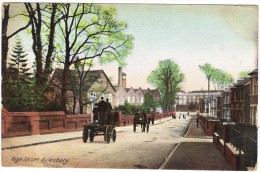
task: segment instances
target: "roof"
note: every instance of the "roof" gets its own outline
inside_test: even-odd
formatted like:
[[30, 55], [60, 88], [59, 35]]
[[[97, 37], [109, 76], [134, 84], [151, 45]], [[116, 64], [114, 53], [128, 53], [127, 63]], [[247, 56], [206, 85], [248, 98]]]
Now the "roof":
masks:
[[[105, 70], [90, 70], [88, 71], [84, 71], [84, 73], [88, 75], [86, 75], [86, 80], [90, 81], [91, 82], [86, 82], [86, 84], [85, 84], [87, 88], [88, 88], [95, 83], [95, 81], [101, 77], [101, 74], [103, 74], [108, 82], [112, 89], [116, 92], [116, 91], [115, 87], [114, 87], [104, 71]], [[52, 77], [53, 78], [55, 77], [59, 79], [60, 80], [61, 80], [63, 73], [63, 69], [56, 68]], [[78, 74], [76, 70], [69, 70], [69, 76], [76, 76]], [[69, 84], [68, 86], [69, 90], [71, 90], [74, 84]], [[69, 81], [75, 83], [76, 82], [74, 78], [73, 78]]]
[[177, 90], [177, 92], [180, 92], [185, 93], [185, 91], [181, 90]]
[[250, 81], [250, 78], [246, 78], [242, 80], [238, 80], [237, 82], [233, 87], [243, 86], [245, 84]]
[[248, 74], [249, 75], [259, 74], [258, 73], [258, 68], [256, 68], [256, 69]]
[[[189, 93], [208, 93], [208, 90], [194, 90], [196, 91], [192, 91]], [[209, 93], [216, 93], [220, 91], [217, 90], [209, 90]]]

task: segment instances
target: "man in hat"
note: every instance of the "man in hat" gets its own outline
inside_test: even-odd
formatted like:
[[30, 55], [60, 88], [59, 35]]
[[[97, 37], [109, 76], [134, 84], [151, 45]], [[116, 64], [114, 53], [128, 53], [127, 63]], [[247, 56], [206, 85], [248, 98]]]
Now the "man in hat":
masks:
[[98, 105], [98, 110], [99, 114], [98, 115], [98, 119], [101, 124], [105, 124], [107, 120], [107, 111], [108, 107], [106, 102], [105, 102], [103, 97], [101, 97], [101, 100]]

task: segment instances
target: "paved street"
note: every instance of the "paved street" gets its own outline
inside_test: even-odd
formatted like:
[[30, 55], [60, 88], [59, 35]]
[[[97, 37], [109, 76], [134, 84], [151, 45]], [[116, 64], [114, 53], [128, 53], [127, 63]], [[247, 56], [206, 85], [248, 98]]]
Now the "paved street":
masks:
[[[2, 166], [20, 166], [43, 167], [62, 167], [85, 168], [108, 168], [131, 169], [199, 169], [210, 169], [206, 168], [205, 164], [201, 166], [194, 166], [205, 159], [202, 155], [197, 155], [196, 148], [205, 149], [204, 154], [207, 153], [209, 145], [213, 151], [211, 156], [205, 157], [208, 159], [217, 159], [225, 163], [224, 159], [217, 151], [212, 142], [211, 138], [205, 135], [201, 137], [203, 133], [200, 128], [196, 130], [193, 123], [190, 127], [191, 115], [184, 119], [175, 119], [167, 118], [156, 121], [155, 125], [151, 126], [149, 133], [142, 133], [140, 127], [134, 134], [132, 126], [121, 127], [117, 127], [117, 139], [115, 143], [111, 142], [110, 144], [105, 143], [102, 136], [97, 136], [93, 143], [83, 143], [81, 137], [82, 132], [65, 133], [45, 135], [20, 137], [2, 140]], [[227, 165], [213, 166], [212, 169], [219, 170], [229, 169]], [[201, 133], [200, 137], [191, 137], [192, 133]], [[184, 137], [185, 133], [189, 129], [188, 134]], [[23, 144], [27, 140], [28, 144]], [[18, 148], [19, 143], [22, 147]], [[189, 161], [189, 165], [185, 164]], [[8, 144], [9, 141], [13, 142]], [[50, 143], [48, 143], [48, 137]]]

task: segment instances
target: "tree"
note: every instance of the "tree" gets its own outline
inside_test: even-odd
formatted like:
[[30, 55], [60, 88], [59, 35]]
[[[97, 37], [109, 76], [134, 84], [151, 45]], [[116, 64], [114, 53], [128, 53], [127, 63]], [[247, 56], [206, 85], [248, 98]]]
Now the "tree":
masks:
[[3, 11], [2, 26], [2, 99], [3, 97], [2, 103], [5, 108], [6, 102], [5, 98], [7, 97], [6, 92], [7, 72], [7, 57], [9, 49], [9, 39], [10, 39], [14, 36], [20, 32], [24, 30], [28, 27], [30, 23], [28, 23], [24, 26], [11, 33], [10, 35], [7, 35], [8, 26], [9, 20], [16, 16], [10, 16], [9, 14], [10, 4], [6, 4], [8, 5], [3, 5], [4, 9], [3, 7], [4, 13]]
[[144, 101], [143, 105], [142, 105], [144, 109], [146, 112], [150, 112], [152, 109], [155, 113], [157, 106], [158, 108], [158, 102], [154, 96], [153, 94], [147, 93], [144, 95]]
[[[56, 46], [60, 49], [57, 55], [57, 59], [64, 64], [62, 80], [61, 97], [61, 109], [66, 112], [66, 104], [68, 85], [68, 79], [69, 69], [72, 64], [82, 60], [98, 58], [101, 63], [105, 63], [113, 61], [118, 61], [119, 64], [124, 65], [125, 63], [125, 59], [130, 52], [133, 46], [133, 36], [123, 33], [127, 26], [125, 22], [119, 21], [116, 18], [116, 9], [112, 7], [102, 7], [101, 5], [87, 4], [73, 4], [68, 3], [64, 4], [60, 4], [57, 10], [62, 14], [60, 22], [58, 23], [59, 29], [58, 38], [59, 42]], [[80, 57], [77, 60], [76, 57]]]
[[6, 89], [6, 108], [11, 111], [32, 111], [41, 109], [44, 105], [43, 101], [44, 97], [44, 96], [36, 94], [34, 90], [34, 82], [33, 82], [31, 77], [32, 73], [29, 72], [30, 68], [27, 67], [28, 63], [26, 57], [27, 55], [23, 49], [23, 47], [20, 39], [18, 37], [13, 48], [13, 53], [11, 54], [12, 58], [10, 58], [10, 61], [9, 66], [7, 69], [7, 75], [8, 79], [5, 84], [6, 84], [7, 88]]
[[241, 71], [239, 74], [239, 78], [243, 79], [244, 78], [249, 77], [249, 75], [248, 74], [252, 71]]
[[15, 45], [13, 48], [13, 54], [11, 54], [12, 58], [10, 60], [9, 66], [10, 70], [16, 71], [17, 76], [18, 80], [21, 80], [25, 82], [29, 82], [31, 81], [31, 77], [29, 77], [33, 74], [29, 72], [30, 68], [27, 67], [28, 63], [28, 59], [25, 58], [27, 55], [23, 49], [23, 44], [22, 46], [21, 40], [18, 36], [16, 39]]
[[26, 9], [28, 14], [31, 31], [32, 38], [33, 42], [32, 48], [35, 55], [35, 60], [36, 72], [35, 76], [37, 88], [41, 88], [45, 89], [46, 83], [47, 85], [48, 78], [52, 71], [53, 53], [55, 48], [54, 43], [54, 39], [55, 31], [57, 23], [59, 23], [60, 19], [59, 17], [59, 13], [57, 13], [57, 9], [58, 3], [38, 3], [34, 4], [30, 3], [24, 3]]
[[212, 70], [214, 71], [212, 75], [212, 81], [215, 87], [215, 91], [216, 89], [221, 90], [222, 90], [227, 86], [232, 83], [234, 79], [233, 79], [232, 75], [222, 70], [215, 68]]
[[210, 81], [212, 76], [214, 72], [214, 68], [209, 64], [207, 63], [203, 65], [199, 65], [200, 70], [205, 74], [208, 81], [208, 97], [209, 95], [210, 85]]
[[176, 96], [176, 92], [180, 86], [180, 83], [184, 80], [184, 76], [180, 71], [180, 69], [178, 65], [173, 61], [169, 59], [161, 61], [159, 61], [159, 64], [157, 68], [149, 74], [147, 81], [152, 84], [157, 88], [158, 88], [162, 95], [162, 99], [161, 102], [162, 106], [165, 111], [169, 111], [172, 105], [173, 106], [174, 105]]
[[[75, 113], [76, 102], [78, 101], [79, 105], [79, 113], [83, 115], [83, 107], [87, 105], [96, 102], [100, 97], [103, 93], [106, 93], [109, 86], [109, 82], [106, 80], [107, 81], [102, 80], [102, 76], [101, 78], [102, 73], [101, 71], [97, 71], [91, 72], [90, 70], [92, 66], [93, 68], [93, 59], [89, 60], [84, 60], [75, 64], [75, 71], [71, 72], [70, 76], [69, 77], [70, 87], [73, 93], [74, 104], [73, 107], [73, 113]], [[90, 92], [95, 92], [96, 96], [91, 99], [90, 98], [88, 94], [88, 93], [92, 93]], [[91, 90], [91, 86], [94, 84], [98, 84], [100, 86], [97, 88], [94, 89], [96, 90]]]
[[228, 85], [233, 82], [233, 78], [232, 75], [220, 69], [214, 67], [207, 63], [206, 64], [199, 66], [201, 70], [206, 76], [208, 80], [208, 93], [209, 95], [210, 86], [210, 82], [211, 80], [214, 85], [215, 89], [222, 90]]

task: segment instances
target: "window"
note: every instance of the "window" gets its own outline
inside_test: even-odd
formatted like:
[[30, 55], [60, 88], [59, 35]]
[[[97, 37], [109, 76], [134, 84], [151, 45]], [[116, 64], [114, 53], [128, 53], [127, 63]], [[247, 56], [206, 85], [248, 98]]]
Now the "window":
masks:
[[91, 92], [90, 95], [90, 101], [94, 101], [96, 98], [96, 93], [95, 92]]
[[109, 102], [112, 102], [112, 97], [113, 97], [111, 92], [110, 94], [109, 92], [108, 96]]

